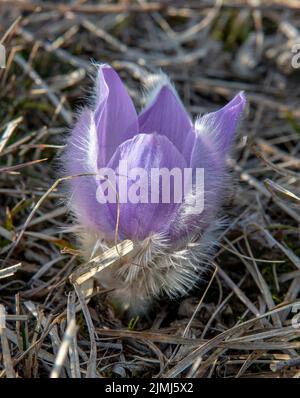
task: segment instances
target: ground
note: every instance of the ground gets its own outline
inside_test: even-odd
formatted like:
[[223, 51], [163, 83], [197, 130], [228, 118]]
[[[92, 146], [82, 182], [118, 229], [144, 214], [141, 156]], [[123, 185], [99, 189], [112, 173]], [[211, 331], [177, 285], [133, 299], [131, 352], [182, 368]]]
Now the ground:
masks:
[[[296, 1], [184, 1], [161, 2], [131, 1], [21, 1], [3, 0], [0, 4], [0, 41], [6, 48], [6, 68], [0, 70], [0, 259], [0, 311], [6, 310], [6, 321], [1, 320], [0, 377], [7, 377], [104, 377], [210, 377], [217, 378], [240, 377], [300, 377], [300, 345], [297, 312], [300, 308], [300, 251], [299, 247], [300, 201], [300, 72], [297, 54], [300, 41], [300, 7]], [[245, 91], [248, 103], [233, 154], [228, 164], [232, 171], [234, 189], [223, 210], [229, 221], [205, 280], [187, 296], [172, 302], [162, 299], [146, 319], [120, 320], [106, 302], [104, 289], [95, 292], [91, 301], [75, 314], [76, 293], [68, 276], [82, 264], [74, 235], [66, 228], [73, 224], [65, 205], [58, 160], [65, 137], [72, 125], [75, 111], [84, 104], [92, 82], [90, 78], [93, 68], [91, 61], [110, 63], [120, 73], [138, 109], [142, 106], [141, 85], [148, 75], [162, 69], [173, 81], [184, 104], [193, 117], [217, 109], [241, 90]], [[57, 357], [58, 351], [62, 352], [67, 327], [71, 336], [71, 351], [62, 364]]]

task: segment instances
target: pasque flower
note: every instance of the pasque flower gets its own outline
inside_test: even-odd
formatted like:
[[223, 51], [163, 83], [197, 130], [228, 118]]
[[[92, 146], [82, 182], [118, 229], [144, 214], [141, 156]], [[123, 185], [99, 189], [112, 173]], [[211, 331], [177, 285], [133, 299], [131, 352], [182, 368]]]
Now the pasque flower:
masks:
[[[238, 122], [245, 105], [245, 96], [240, 92], [225, 106], [219, 110], [200, 117], [193, 123], [181, 102], [178, 95], [166, 76], [162, 74], [157, 75], [150, 85], [144, 109], [137, 115], [134, 105], [115, 70], [107, 65], [99, 65], [97, 69], [97, 76], [92, 104], [82, 109], [68, 139], [63, 161], [68, 175], [92, 174], [71, 179], [69, 185], [69, 202], [78, 223], [84, 256], [91, 257], [115, 244], [115, 236], [118, 240], [131, 239], [140, 249], [134, 259], [103, 271], [99, 280], [106, 286], [115, 288], [115, 296], [132, 307], [143, 306], [153, 297], [166, 293], [170, 296], [186, 293], [199, 279], [206, 268], [216, 242], [216, 232], [219, 227], [219, 208], [228, 184], [225, 161], [231, 147]], [[192, 169], [191, 188], [184, 193], [181, 202], [170, 201], [164, 204], [160, 194], [157, 202], [133, 203], [129, 201], [114, 203], [101, 203], [97, 195], [103, 181], [99, 177], [99, 170], [112, 169], [118, 174], [120, 161], [125, 161], [129, 170], [139, 167], [149, 173], [153, 169]], [[204, 184], [198, 185], [194, 172], [198, 169], [204, 169]], [[122, 179], [129, 190], [135, 182], [126, 174]], [[198, 196], [203, 197], [202, 206], [194, 205]], [[164, 188], [161, 182], [158, 189]], [[150, 179], [143, 183], [150, 184]], [[116, 190], [121, 187], [117, 183]]]

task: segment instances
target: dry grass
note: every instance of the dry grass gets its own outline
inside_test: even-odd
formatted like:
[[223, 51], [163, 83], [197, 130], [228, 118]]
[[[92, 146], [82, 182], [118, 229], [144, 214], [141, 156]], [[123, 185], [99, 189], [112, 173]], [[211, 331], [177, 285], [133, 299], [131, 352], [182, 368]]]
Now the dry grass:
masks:
[[[0, 110], [0, 333], [1, 337], [0, 377], [183, 377], [300, 377], [300, 328], [296, 327], [295, 311], [300, 307], [300, 229], [300, 106], [299, 70], [292, 69], [292, 45], [300, 41], [300, 9], [297, 1], [267, 1], [257, 8], [244, 0], [217, 2], [210, 1], [162, 2], [129, 1], [109, 2], [42, 2], [1, 0], [0, 5], [0, 39], [7, 48], [7, 68], [0, 70], [1, 105]], [[219, 250], [213, 260], [211, 277], [188, 297], [171, 303], [162, 300], [148, 319], [135, 319], [126, 324], [116, 317], [105, 301], [105, 291], [99, 289], [86, 305], [82, 290], [75, 280], [69, 278], [80, 263], [74, 238], [65, 228], [70, 222], [62, 197], [55, 159], [62, 150], [63, 138], [72, 122], [73, 109], [81, 105], [90, 83], [91, 59], [112, 64], [124, 79], [137, 106], [141, 106], [141, 95], [137, 88], [149, 74], [162, 67], [175, 82], [185, 104], [194, 116], [215, 109], [240, 90], [246, 90], [249, 104], [247, 114], [242, 122], [234, 159], [231, 164], [237, 185], [225, 211], [231, 221], [223, 236]]]

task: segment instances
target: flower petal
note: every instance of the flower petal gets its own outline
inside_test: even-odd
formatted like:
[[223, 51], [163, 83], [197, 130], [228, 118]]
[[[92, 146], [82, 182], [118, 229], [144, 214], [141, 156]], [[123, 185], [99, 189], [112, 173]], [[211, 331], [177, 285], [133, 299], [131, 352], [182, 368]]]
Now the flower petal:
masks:
[[243, 92], [241, 92], [233, 98], [228, 104], [219, 110], [205, 115], [201, 117], [196, 121], [195, 126], [196, 134], [201, 136], [206, 143], [218, 156], [223, 161], [231, 145], [236, 128], [242, 112], [244, 109], [246, 102]]
[[116, 149], [120, 144], [138, 133], [138, 121], [136, 111], [133, 103], [118, 75], [111, 66], [105, 65], [99, 66], [96, 87], [95, 123], [97, 130], [99, 150], [98, 166], [102, 167], [107, 164]]
[[[156, 134], [139, 134], [132, 139], [127, 141], [121, 145], [113, 156], [108, 165], [124, 177], [128, 192], [137, 180], [131, 179], [130, 172], [135, 168], [142, 168], [147, 174], [147, 178], [141, 182], [148, 193], [147, 199], [148, 203], [133, 203], [129, 200], [124, 203], [120, 203], [120, 235], [122, 238], [137, 239], [143, 239], [155, 232], [161, 233], [167, 229], [179, 205], [174, 200], [174, 188], [175, 180], [171, 179], [170, 188], [170, 203], [163, 203], [162, 184], [161, 180], [157, 191], [155, 192], [159, 194], [158, 204], [151, 201], [151, 194], [156, 189], [151, 183], [151, 169], [155, 168], [159, 169], [166, 168], [170, 171], [174, 168], [182, 170], [187, 166], [186, 161], [176, 148], [167, 137]], [[127, 170], [127, 174], [120, 170], [120, 161], [126, 162]], [[117, 205], [110, 205], [111, 211], [115, 218], [117, 214]], [[118, 188], [120, 193], [120, 184]]]
[[190, 158], [192, 143], [194, 139], [194, 135], [192, 123], [190, 118], [179, 99], [174, 89], [169, 84], [163, 84], [158, 93], [154, 99], [138, 117], [139, 123], [139, 129], [140, 133], [155, 133], [167, 136], [171, 142], [175, 145], [180, 152], [183, 152], [183, 148], [186, 148], [184, 155], [187, 161]]
[[[192, 207], [186, 210], [186, 215], [185, 224], [192, 228], [201, 225], [203, 229], [207, 228], [214, 219], [220, 203], [224, 198], [226, 183], [225, 160], [231, 145], [238, 121], [245, 106], [245, 98], [242, 92], [236, 96], [236, 97], [220, 110], [206, 115], [200, 118], [196, 123], [195, 129], [197, 133], [192, 153], [190, 165], [193, 169], [200, 168], [204, 169], [204, 204], [203, 211], [197, 216]], [[200, 187], [199, 194], [203, 192]]]
[[96, 175], [75, 177], [68, 181], [69, 198], [69, 204], [83, 225], [102, 232], [108, 237], [113, 238], [115, 225], [108, 206], [99, 204], [96, 197], [96, 192], [98, 185], [96, 177], [98, 170], [97, 162], [98, 152], [97, 135], [93, 112], [85, 108], [79, 116], [78, 120], [71, 133], [63, 156], [65, 169], [67, 175], [72, 176], [80, 174], [94, 174]]

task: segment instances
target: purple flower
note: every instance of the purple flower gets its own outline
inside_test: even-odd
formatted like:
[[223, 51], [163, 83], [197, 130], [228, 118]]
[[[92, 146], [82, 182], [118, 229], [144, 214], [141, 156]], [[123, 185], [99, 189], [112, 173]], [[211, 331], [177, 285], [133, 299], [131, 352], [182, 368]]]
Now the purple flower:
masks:
[[[142, 246], [144, 255], [140, 255], [139, 259], [147, 269], [148, 275], [143, 277], [138, 267], [133, 264], [126, 264], [122, 269], [110, 270], [114, 277], [105, 279], [118, 279], [121, 285], [117, 287], [128, 295], [129, 301], [133, 302], [133, 296], [138, 295], [144, 298], [164, 291], [171, 295], [188, 290], [195, 281], [195, 274], [202, 270], [199, 262], [212, 246], [211, 235], [216, 225], [216, 219], [226, 183], [225, 159], [230, 149], [238, 122], [245, 105], [244, 93], [237, 94], [228, 104], [218, 111], [198, 118], [194, 124], [182, 104], [175, 90], [165, 75], [159, 74], [156, 85], [151, 89], [145, 109], [138, 115], [132, 102], [118, 75], [110, 66], [102, 65], [98, 67], [96, 84], [94, 106], [82, 109], [76, 124], [69, 137], [64, 159], [67, 173], [71, 175], [90, 173], [96, 176], [78, 177], [71, 180], [69, 187], [70, 191], [70, 205], [82, 228], [84, 251], [90, 256], [114, 244], [116, 225], [118, 220], [118, 240], [130, 239]], [[120, 161], [126, 161], [128, 169], [141, 168], [150, 175], [150, 170], [164, 168], [171, 170], [175, 168], [182, 170], [189, 168], [193, 170], [191, 187], [179, 204], [172, 199], [169, 203], [163, 203], [160, 191], [158, 203], [132, 203], [128, 201], [121, 203], [100, 203], [97, 194], [102, 188], [103, 180], [96, 177], [104, 167], [116, 171], [116, 175], [120, 175]], [[204, 169], [204, 186], [196, 186], [195, 169]], [[129, 191], [135, 182], [127, 174], [122, 176], [122, 181]], [[204, 207], [200, 207], [198, 211], [194, 204], [198, 194], [204, 197]], [[143, 183], [150, 186], [151, 180], [147, 179]], [[115, 188], [120, 191], [119, 181]], [[158, 189], [163, 188], [161, 181]], [[170, 190], [176, 189], [174, 184]]]

